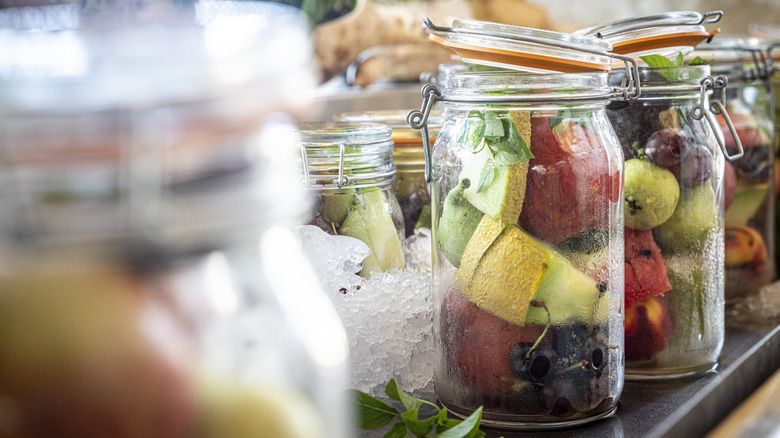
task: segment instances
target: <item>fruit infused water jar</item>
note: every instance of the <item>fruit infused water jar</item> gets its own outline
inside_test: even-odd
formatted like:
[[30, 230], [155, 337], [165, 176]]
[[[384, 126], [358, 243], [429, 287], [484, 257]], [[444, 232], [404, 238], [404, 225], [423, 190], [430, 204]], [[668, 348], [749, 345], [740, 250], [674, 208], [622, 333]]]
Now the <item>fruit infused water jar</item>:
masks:
[[713, 113], [705, 116], [701, 111], [710, 111], [709, 100], [715, 81], [706, 65], [661, 68], [639, 67], [643, 95], [629, 106], [616, 105], [606, 111], [621, 142], [625, 159], [624, 184], [625, 249], [625, 345], [627, 378], [674, 378], [706, 372], [716, 365], [724, 340], [724, 218], [724, 153], [718, 142], [720, 128]]
[[732, 134], [728, 124], [722, 115], [717, 115], [724, 134], [727, 150], [731, 153], [737, 149], [736, 139], [740, 139], [744, 154], [740, 159], [725, 164], [725, 293], [727, 305], [736, 303], [758, 292], [761, 287], [772, 282], [775, 277], [774, 261], [775, 179], [775, 152], [773, 142], [773, 124], [768, 112], [769, 104], [750, 105], [748, 97], [756, 91], [767, 86], [768, 71], [764, 65], [754, 62], [754, 51], [740, 39], [726, 39], [702, 45], [691, 55], [713, 60], [711, 67], [712, 73], [726, 77], [728, 81], [725, 96], [721, 98], [730, 117], [736, 134]]
[[291, 117], [310, 113], [300, 102], [316, 83], [306, 20], [295, 8], [235, 2], [198, 2], [196, 9], [159, 18], [153, 10], [136, 10], [138, 21], [127, 15], [120, 23], [93, 15], [83, 21], [77, 4], [8, 11], [16, 20], [0, 34], [0, 122], [2, 129], [0, 240], [0, 429], [4, 436], [79, 438], [109, 437], [164, 438], [267, 436], [294, 438], [346, 436], [346, 334], [290, 228], [284, 225], [307, 215], [310, 204], [300, 185], [300, 167], [283, 165], [300, 156]]
[[[690, 11], [679, 11], [625, 19], [578, 31], [578, 35], [596, 35], [613, 43], [614, 51], [643, 60], [639, 70], [642, 94], [636, 101], [616, 102], [607, 107], [607, 114], [621, 143], [625, 161], [623, 202], [625, 226], [625, 354], [627, 379], [670, 379], [707, 372], [716, 365], [724, 341], [723, 214], [723, 177], [725, 144], [710, 103], [714, 88], [722, 92], [724, 79], [712, 77], [706, 62], [698, 60], [687, 65], [683, 56], [712, 35], [703, 25], [719, 21], [723, 14], [719, 11], [702, 14]], [[622, 83], [625, 72], [615, 68], [609, 81], [615, 85]]]
[[[410, 114], [410, 123], [424, 129], [425, 114], [434, 101], [440, 101], [446, 118], [431, 152], [430, 169], [433, 235], [434, 340], [437, 353], [434, 375], [435, 391], [442, 405], [455, 414], [466, 417], [481, 406], [483, 423], [502, 428], [553, 428], [587, 422], [613, 414], [623, 385], [623, 264], [622, 153], [603, 109], [613, 97], [637, 92], [635, 87], [614, 92], [608, 87], [606, 71], [613, 59], [600, 53], [610, 46], [594, 39], [482, 22], [456, 21], [450, 29], [427, 23], [434, 40], [456, 50], [461, 57], [472, 56], [473, 62], [506, 68], [525, 68], [525, 58], [537, 49], [560, 56], [557, 64], [529, 66], [538, 73], [514, 71], [454, 72], [444, 75], [440, 90], [432, 85], [425, 85], [423, 110]], [[572, 48], [536, 47], [525, 39], [542, 40]], [[511, 57], [494, 56], [493, 43], [512, 53]]]
[[[423, 144], [420, 132], [410, 127], [406, 119], [407, 111], [399, 110], [379, 110], [366, 112], [344, 113], [336, 115], [334, 119], [338, 121], [357, 123], [365, 122], [382, 123], [392, 128], [393, 152], [393, 159], [396, 169], [396, 175], [392, 183], [392, 189], [403, 213], [406, 237], [412, 236], [417, 228], [431, 228], [430, 211], [430, 197], [428, 193], [428, 185], [424, 176], [424, 160]], [[440, 112], [434, 112], [429, 119], [429, 138], [432, 143], [435, 139], [442, 124]]]
[[367, 279], [374, 272], [405, 268], [404, 241], [404, 215], [391, 187], [396, 171], [393, 158], [393, 143], [390, 126], [376, 123], [324, 122], [310, 122], [299, 125], [300, 142], [306, 186], [315, 199], [313, 215], [308, 223], [319, 227], [328, 234], [349, 236], [360, 240], [368, 246], [370, 253], [363, 261], [359, 274]]

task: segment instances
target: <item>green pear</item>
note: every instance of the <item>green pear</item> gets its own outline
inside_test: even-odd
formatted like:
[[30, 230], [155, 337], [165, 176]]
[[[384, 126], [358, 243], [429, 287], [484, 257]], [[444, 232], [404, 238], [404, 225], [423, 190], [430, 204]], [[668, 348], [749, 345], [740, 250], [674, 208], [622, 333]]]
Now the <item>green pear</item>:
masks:
[[436, 232], [436, 239], [446, 258], [456, 267], [460, 266], [460, 262], [467, 244], [480, 222], [484, 214], [470, 203], [464, 196], [464, 190], [470, 187], [471, 183], [469, 179], [462, 179], [459, 184], [448, 193], [442, 207], [442, 215], [439, 220]]

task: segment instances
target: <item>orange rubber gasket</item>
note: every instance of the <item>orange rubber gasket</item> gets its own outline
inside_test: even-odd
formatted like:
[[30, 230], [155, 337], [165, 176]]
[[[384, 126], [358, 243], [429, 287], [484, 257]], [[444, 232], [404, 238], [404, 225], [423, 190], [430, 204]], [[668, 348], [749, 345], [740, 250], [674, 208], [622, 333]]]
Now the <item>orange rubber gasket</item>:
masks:
[[433, 34], [429, 34], [429, 39], [436, 43], [448, 48], [462, 58], [469, 59], [477, 59], [497, 63], [527, 67], [536, 69], [551, 70], [567, 73], [576, 73], [600, 71], [610, 71], [610, 65], [602, 65], [541, 55], [484, 47], [474, 46], [445, 40]]

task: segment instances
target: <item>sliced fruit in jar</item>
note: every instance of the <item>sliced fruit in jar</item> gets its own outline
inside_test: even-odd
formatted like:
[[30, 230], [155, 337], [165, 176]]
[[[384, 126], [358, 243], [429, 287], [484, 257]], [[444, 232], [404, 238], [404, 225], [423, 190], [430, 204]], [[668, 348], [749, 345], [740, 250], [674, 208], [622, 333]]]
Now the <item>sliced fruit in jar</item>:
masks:
[[713, 343], [722, 336], [724, 315], [721, 310], [723, 305], [723, 275], [709, 268], [718, 262], [718, 258], [703, 254], [694, 256], [688, 255], [678, 255], [667, 258], [667, 273], [674, 287], [665, 294], [670, 312], [673, 316], [674, 334], [669, 343], [669, 349], [675, 349], [676, 354], [704, 354], [702, 362], [715, 359], [711, 357], [714, 347]]
[[689, 251], [693, 249], [700, 248], [709, 240], [718, 235], [719, 211], [716, 205], [716, 196], [710, 184], [703, 184], [693, 189], [683, 192], [671, 217], [653, 231], [654, 236], [659, 245], [666, 251], [675, 252]]
[[[531, 148], [534, 158], [530, 160], [525, 201], [518, 224], [536, 238], [555, 245], [574, 235], [589, 229], [601, 227], [608, 222], [610, 205], [620, 200], [621, 186], [621, 174], [619, 166], [610, 167], [610, 159], [598, 136], [581, 124], [571, 121], [563, 121], [556, 124], [553, 118], [531, 118]], [[557, 134], [563, 123], [565, 127]]]
[[455, 267], [459, 267], [466, 245], [472, 236], [484, 214], [470, 203], [464, 196], [464, 190], [471, 186], [471, 181], [467, 179], [462, 179], [459, 184], [448, 193], [442, 207], [442, 215], [438, 223], [436, 238], [445, 256]]
[[485, 311], [469, 301], [458, 290], [452, 290], [442, 303], [442, 334], [446, 350], [456, 365], [455, 369], [459, 377], [468, 385], [488, 394], [496, 394], [503, 391], [516, 391], [513, 387], [517, 380], [513, 374], [511, 356], [518, 343], [534, 343], [544, 331], [545, 326], [519, 327]]
[[340, 230], [340, 234], [360, 239], [369, 246], [371, 253], [363, 262], [363, 267], [359, 274], [364, 277], [369, 277], [372, 272], [383, 272], [389, 269], [398, 268], [402, 270], [405, 266], [405, 260], [398, 233], [387, 205], [388, 201], [380, 189], [360, 191], [355, 204], [344, 221]]
[[654, 228], [665, 222], [671, 216], [674, 211], [680, 196], [680, 190], [676, 179], [671, 172], [645, 160], [635, 158], [625, 162], [624, 210], [625, 226], [629, 228], [643, 230]]
[[741, 225], [727, 225], [725, 228], [725, 267], [739, 266], [749, 264], [758, 264], [764, 261], [767, 257], [767, 250], [763, 239], [760, 233], [752, 227]]
[[751, 218], [757, 213], [767, 196], [768, 184], [753, 184], [737, 179], [731, 204], [725, 213], [725, 223], [732, 225], [746, 225]]
[[671, 326], [671, 319], [666, 301], [664, 296], [658, 295], [643, 300], [626, 309], [625, 320], [625, 356], [627, 361], [651, 360], [659, 352], [664, 349]]
[[652, 230], [635, 230], [626, 228], [625, 236], [625, 308], [630, 308], [636, 303], [644, 300], [649, 297], [661, 294], [673, 288], [667, 277], [665, 266], [660, 250], [653, 239]]
[[737, 181], [736, 180], [736, 172], [734, 167], [729, 161], [725, 161], [723, 182], [724, 186], [724, 211], [728, 211], [734, 199]]
[[[509, 223], [513, 223], [517, 221], [523, 205], [528, 167], [528, 162], [509, 165], [499, 164], [494, 160], [491, 150], [487, 147], [483, 147], [478, 153], [471, 154], [465, 159], [459, 178], [460, 182], [467, 179], [472, 183], [463, 192], [464, 197], [476, 208], [494, 219]], [[487, 188], [479, 182], [484, 179], [483, 172], [492, 172], [492, 178]]]
[[[469, 300], [485, 310], [516, 325], [533, 324], [546, 324], [548, 316], [553, 324], [560, 324], [569, 321], [582, 321], [588, 323], [606, 316], [606, 290], [593, 279], [576, 269], [562, 257], [531, 237], [516, 226], [495, 221], [486, 215], [480, 223], [472, 238], [467, 245], [459, 269], [454, 272], [454, 284]], [[545, 307], [529, 309], [531, 299], [544, 303]]]
[[353, 192], [342, 192], [334, 191], [332, 192], [327, 192], [322, 195], [322, 205], [320, 211], [320, 215], [325, 221], [332, 222], [336, 224], [341, 224], [347, 217], [353, 205], [355, 196]]

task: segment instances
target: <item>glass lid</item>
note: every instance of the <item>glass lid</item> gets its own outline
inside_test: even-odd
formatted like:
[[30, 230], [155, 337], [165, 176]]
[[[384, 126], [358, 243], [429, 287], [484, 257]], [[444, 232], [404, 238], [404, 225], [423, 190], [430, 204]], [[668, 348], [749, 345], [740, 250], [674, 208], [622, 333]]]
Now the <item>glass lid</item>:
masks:
[[703, 14], [691, 11], [678, 11], [654, 15], [634, 17], [575, 31], [575, 35], [590, 36], [611, 42], [613, 46], [613, 53], [634, 57], [650, 54], [668, 55], [679, 53], [689, 53], [702, 42], [710, 39], [721, 30], [717, 29], [707, 31], [703, 24], [716, 23], [723, 17], [723, 11], [714, 11]]
[[436, 26], [427, 17], [424, 22], [431, 40], [455, 52], [464, 62], [536, 73], [564, 72], [568, 73], [608, 71], [613, 63], [609, 53], [612, 48], [612, 43], [591, 37], [510, 25], [468, 20], [454, 20], [452, 27]]

